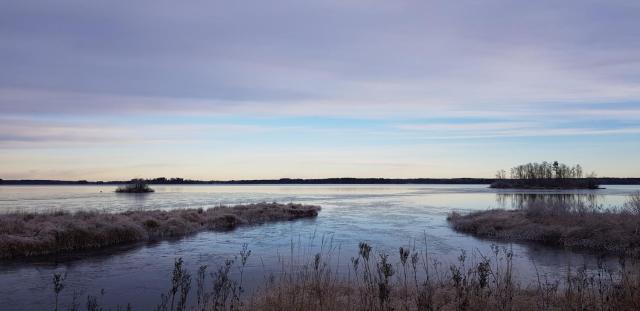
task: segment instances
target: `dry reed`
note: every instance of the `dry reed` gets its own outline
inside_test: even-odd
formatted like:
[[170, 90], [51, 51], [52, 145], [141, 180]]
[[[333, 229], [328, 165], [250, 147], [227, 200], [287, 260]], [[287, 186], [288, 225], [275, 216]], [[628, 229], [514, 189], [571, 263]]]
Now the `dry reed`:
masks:
[[[490, 255], [477, 254], [470, 258], [462, 251], [457, 262], [447, 265], [429, 257], [428, 249], [399, 248], [398, 260], [391, 261], [392, 256], [384, 253], [376, 253], [368, 243], [360, 243], [358, 256], [352, 258], [348, 273], [332, 269], [331, 252], [322, 251], [308, 257], [302, 267], [294, 266], [293, 260], [284, 263], [280, 273], [265, 278], [261, 288], [249, 295], [243, 295], [242, 272], [251, 253], [244, 245], [239, 255], [227, 261], [213, 272], [208, 274], [206, 266], [199, 267], [196, 277], [196, 296], [189, 296], [192, 291], [192, 275], [184, 268], [182, 259], [176, 260], [168, 291], [162, 295], [156, 310], [195, 310], [202, 311], [243, 310], [263, 310], [267, 311], [294, 310], [325, 311], [350, 310], [355, 311], [430, 310], [638, 310], [640, 306], [640, 279], [636, 271], [628, 271], [624, 265], [615, 273], [601, 265], [593, 271], [585, 268], [569, 269], [564, 279], [551, 280], [539, 275], [537, 282], [523, 286], [515, 281], [512, 262], [513, 254], [510, 249], [493, 246]], [[87, 302], [95, 303], [95, 297], [89, 296]], [[232, 273], [235, 269], [241, 272], [234, 277]]]

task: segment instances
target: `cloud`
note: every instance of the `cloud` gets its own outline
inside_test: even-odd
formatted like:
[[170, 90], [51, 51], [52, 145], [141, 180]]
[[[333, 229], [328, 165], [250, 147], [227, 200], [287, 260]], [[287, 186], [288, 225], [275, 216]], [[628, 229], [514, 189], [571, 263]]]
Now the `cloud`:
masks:
[[44, 114], [48, 113], [98, 115], [102, 113], [197, 113], [357, 115], [364, 112], [424, 114], [445, 109], [453, 111], [484, 110], [497, 112], [553, 102], [561, 108], [567, 103], [600, 103], [640, 100], [640, 21], [640, 7], [633, 1], [572, 1], [558, 2], [455, 1], [403, 1], [393, 2], [329, 1], [317, 2], [279, 1], [263, 3], [200, 1], [187, 5], [166, 1], [111, 1], [107, 4], [66, 1], [46, 4], [21, 1], [3, 3], [0, 7], [2, 26], [0, 61], [3, 73], [0, 77], [0, 111], [5, 114]]
[[[83, 174], [122, 176], [136, 171], [137, 162], [172, 163], [173, 173], [188, 168], [196, 177], [207, 173], [199, 163], [224, 167], [233, 160], [240, 169], [251, 162], [251, 176], [280, 176], [281, 170], [307, 176], [345, 171], [361, 162], [355, 175], [366, 175], [384, 164], [389, 168], [380, 175], [390, 176], [402, 165], [406, 176], [417, 174], [419, 164], [431, 161], [446, 174], [445, 167], [479, 166], [477, 150], [489, 141], [498, 145], [494, 154], [486, 158], [485, 167], [512, 160], [515, 147], [530, 146], [517, 157], [560, 153], [550, 142], [558, 139], [585, 150], [575, 157], [599, 154], [600, 147], [585, 138], [609, 138], [616, 147], [607, 149], [619, 164], [638, 151], [637, 137], [640, 126], [640, 3], [631, 0], [507, 1], [338, 0], [318, 1], [223, 1], [197, 0], [186, 3], [164, 0], [90, 2], [78, 0], [42, 1], [0, 1], [0, 145], [7, 160], [0, 164], [0, 171], [24, 177], [50, 171], [77, 177]], [[293, 152], [299, 148], [325, 154], [312, 162], [304, 162], [309, 156]], [[44, 148], [48, 152], [29, 158], [33, 148]], [[74, 167], [83, 158], [87, 168]], [[268, 151], [273, 153], [273, 161], [262, 156]], [[383, 154], [382, 149], [398, 150], [402, 151]], [[107, 170], [103, 164], [117, 158]], [[226, 149], [231, 155], [215, 153]], [[65, 172], [51, 169], [65, 166]], [[137, 156], [145, 151], [148, 159]]]
[[38, 148], [95, 146], [106, 145], [113, 146], [124, 145], [139, 146], [153, 144], [159, 145], [195, 143], [213, 143], [223, 136], [232, 137], [240, 135], [251, 135], [292, 129], [285, 127], [265, 126], [246, 124], [238, 124], [215, 122], [208, 124], [176, 123], [172, 124], [125, 124], [125, 126], [108, 122], [66, 121], [55, 121], [0, 117], [0, 138], [1, 148]]

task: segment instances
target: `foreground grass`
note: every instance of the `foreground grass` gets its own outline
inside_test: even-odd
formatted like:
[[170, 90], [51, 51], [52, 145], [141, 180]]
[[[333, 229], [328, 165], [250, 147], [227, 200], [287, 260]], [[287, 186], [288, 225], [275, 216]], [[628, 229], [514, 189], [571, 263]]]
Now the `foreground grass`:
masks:
[[[590, 273], [585, 267], [569, 271], [563, 280], [551, 281], [540, 275], [537, 282], [523, 286], [514, 281], [512, 265], [513, 254], [509, 249], [493, 246], [493, 253], [487, 256], [480, 254], [471, 258], [463, 251], [456, 262], [447, 266], [429, 257], [427, 250], [406, 249], [401, 247], [394, 257], [384, 253], [375, 253], [367, 243], [360, 243], [358, 255], [352, 258], [347, 273], [331, 269], [331, 252], [322, 252], [314, 255], [301, 267], [290, 262], [282, 262], [282, 272], [264, 279], [260, 289], [249, 295], [245, 293], [242, 281], [245, 266], [251, 254], [245, 245], [238, 256], [229, 260], [209, 274], [207, 266], [201, 266], [193, 277], [185, 268], [181, 259], [176, 260], [171, 279], [167, 281], [168, 290], [162, 294], [156, 310], [310, 310], [314, 311], [361, 310], [480, 310], [640, 310], [640, 280], [636, 271], [627, 271], [625, 266], [615, 273], [602, 267]], [[53, 309], [58, 310], [57, 297], [63, 287], [64, 277], [57, 273], [53, 279], [56, 305]], [[86, 310], [101, 310], [98, 297], [89, 295], [86, 300]], [[81, 310], [81, 303], [75, 299], [69, 306], [68, 310]], [[135, 304], [128, 304], [126, 309], [135, 309]]]
[[223, 206], [207, 209], [184, 209], [165, 211], [158, 210], [144, 211], [129, 211], [121, 213], [87, 212], [69, 213], [65, 212], [43, 213], [18, 213], [0, 214], [0, 258], [5, 259], [60, 253], [97, 248], [128, 243], [158, 240], [171, 237], [178, 237], [206, 230], [229, 230], [238, 226], [317, 216], [321, 207], [308, 205], [294, 204], [260, 203], [247, 205]]
[[472, 234], [481, 237], [505, 240], [533, 241], [551, 245], [586, 250], [604, 254], [640, 258], [640, 193], [630, 196], [629, 200], [623, 207], [604, 210], [597, 206], [586, 206], [580, 202], [540, 201], [527, 202], [520, 208], [513, 210], [495, 209], [476, 212], [465, 215], [453, 212], [447, 218], [454, 229], [458, 231]]

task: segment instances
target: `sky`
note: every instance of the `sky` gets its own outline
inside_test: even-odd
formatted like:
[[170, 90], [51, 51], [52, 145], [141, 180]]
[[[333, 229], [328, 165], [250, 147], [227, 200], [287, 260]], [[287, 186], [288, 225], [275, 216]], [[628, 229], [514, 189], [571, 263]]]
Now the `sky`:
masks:
[[112, 1], [61, 0], [57, 1], [7, 0], [0, 2], [0, 179], [57, 179], [118, 180], [134, 178], [179, 177], [208, 180], [282, 178], [369, 177], [493, 177], [496, 170], [528, 162], [555, 161], [580, 165], [600, 176], [640, 178], [640, 1], [575, 1], [424, 1], [336, 0], [314, 1], [170, 1], [166, 0]]

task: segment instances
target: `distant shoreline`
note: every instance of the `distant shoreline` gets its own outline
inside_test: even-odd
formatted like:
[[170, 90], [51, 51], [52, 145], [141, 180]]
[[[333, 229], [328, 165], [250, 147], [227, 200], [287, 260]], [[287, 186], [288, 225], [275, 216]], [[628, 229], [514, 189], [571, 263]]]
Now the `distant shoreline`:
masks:
[[[336, 178], [314, 179], [291, 179], [287, 178], [279, 179], [247, 180], [229, 180], [225, 181], [213, 180], [208, 181], [177, 178], [167, 179], [158, 178], [145, 180], [149, 185], [222, 185], [239, 185], [300, 184], [304, 185], [323, 184], [486, 184], [488, 185], [498, 180], [491, 178], [418, 178], [406, 179], [384, 178]], [[75, 181], [65, 180], [0, 180], [0, 186], [3, 185], [119, 185], [128, 183], [131, 181], [93, 181], [79, 180]], [[603, 177], [594, 179], [600, 184], [607, 185], [640, 185], [640, 178], [618, 178]]]

